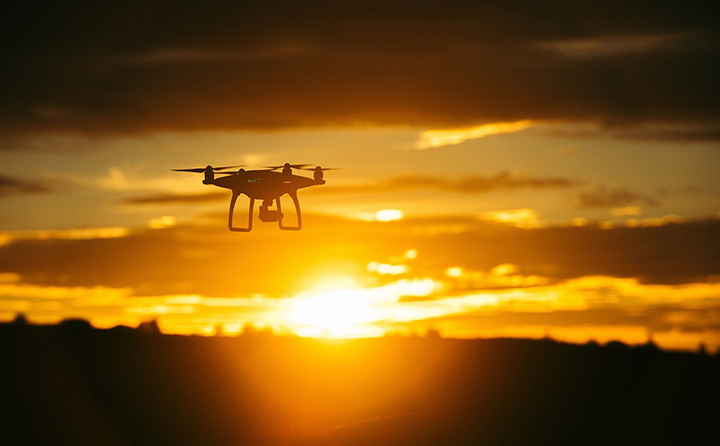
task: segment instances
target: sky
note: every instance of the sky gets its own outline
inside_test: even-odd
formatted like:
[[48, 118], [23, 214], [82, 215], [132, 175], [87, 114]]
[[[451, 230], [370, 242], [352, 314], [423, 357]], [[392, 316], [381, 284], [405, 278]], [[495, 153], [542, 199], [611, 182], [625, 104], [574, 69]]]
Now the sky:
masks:
[[[664, 2], [619, 1], [265, 2], [205, 1], [139, 3], [8, 1], [0, 5], [0, 241], [0, 320], [11, 320], [19, 313], [40, 324], [81, 316], [100, 328], [155, 319], [167, 333], [237, 333], [247, 325], [306, 336], [358, 337], [435, 332], [447, 337], [547, 337], [574, 342], [619, 340], [639, 344], [650, 340], [667, 349], [720, 348], [720, 67], [720, 6], [710, 1]], [[201, 184], [202, 176], [170, 169], [241, 164], [251, 168], [287, 162], [342, 168], [325, 174], [327, 184], [299, 191], [304, 226], [301, 232], [285, 232], [256, 220], [252, 233], [240, 234], [227, 231], [228, 191]]]

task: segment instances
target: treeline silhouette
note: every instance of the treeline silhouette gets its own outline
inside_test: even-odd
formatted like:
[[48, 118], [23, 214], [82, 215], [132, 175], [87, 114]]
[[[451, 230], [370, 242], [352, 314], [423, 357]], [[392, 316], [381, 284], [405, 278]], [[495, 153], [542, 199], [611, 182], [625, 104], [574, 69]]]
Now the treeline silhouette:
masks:
[[666, 352], [649, 345], [632, 348], [616, 342], [604, 346], [563, 344], [548, 340], [454, 340], [435, 337], [392, 337], [357, 340], [317, 340], [255, 332], [235, 337], [170, 336], [159, 333], [156, 325], [146, 324], [138, 329], [119, 327], [107, 330], [93, 329], [86, 321], [72, 320], [53, 326], [29, 325], [21, 318], [12, 323], [0, 324], [0, 444], [278, 445], [457, 445], [720, 444], [720, 358], [706, 354]]

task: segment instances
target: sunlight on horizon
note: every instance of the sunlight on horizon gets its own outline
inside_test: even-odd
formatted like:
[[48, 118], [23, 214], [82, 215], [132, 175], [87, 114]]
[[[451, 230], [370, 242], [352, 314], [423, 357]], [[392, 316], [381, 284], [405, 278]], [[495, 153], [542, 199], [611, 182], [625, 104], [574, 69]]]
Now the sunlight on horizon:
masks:
[[[718, 315], [710, 311], [720, 300], [720, 283], [694, 283], [675, 285], [642, 284], [637, 279], [600, 276], [587, 276], [552, 284], [542, 277], [522, 276], [513, 264], [502, 264], [482, 272], [450, 267], [438, 280], [427, 277], [391, 281], [383, 285], [364, 286], [352, 276], [329, 277], [311, 289], [291, 297], [276, 298], [257, 295], [250, 297], [218, 297], [195, 295], [135, 296], [130, 289], [67, 287], [46, 287], [24, 284], [18, 275], [2, 275], [0, 282], [0, 320], [8, 321], [23, 313], [31, 323], [56, 323], [68, 318], [84, 318], [97, 327], [108, 328], [117, 325], [136, 326], [144, 321], [157, 320], [163, 332], [168, 334], [239, 335], [249, 329], [268, 330], [275, 333], [320, 338], [366, 338], [393, 334], [415, 335], [437, 330], [442, 337], [457, 338], [510, 337], [533, 338], [550, 338], [575, 343], [617, 340], [630, 344], [641, 344], [651, 339], [663, 348], [695, 350], [702, 342], [710, 352], [720, 350], [720, 332], [713, 328]], [[619, 312], [636, 321], [635, 325], [613, 323], [610, 315]], [[654, 314], [662, 324], [656, 328], [643, 314]], [[402, 255], [409, 260], [416, 254], [412, 252]]]

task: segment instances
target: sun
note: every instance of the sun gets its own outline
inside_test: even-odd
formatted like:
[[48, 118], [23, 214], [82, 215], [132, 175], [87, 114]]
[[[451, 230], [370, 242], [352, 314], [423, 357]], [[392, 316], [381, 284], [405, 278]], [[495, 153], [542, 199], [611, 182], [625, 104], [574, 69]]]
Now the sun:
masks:
[[348, 338], [381, 336], [385, 333], [381, 327], [372, 324], [384, 319], [384, 312], [364, 289], [333, 289], [296, 297], [291, 301], [285, 318], [287, 322], [298, 335], [309, 337]]
[[363, 287], [358, 285], [356, 281], [345, 278], [336, 278], [323, 282], [318, 288], [301, 294], [287, 300], [281, 316], [282, 324], [296, 334], [306, 337], [343, 338], [380, 337], [398, 325], [429, 317], [438, 316], [437, 311], [429, 311], [424, 305], [415, 305], [403, 301], [403, 297], [427, 297], [440, 289], [441, 285], [432, 279], [403, 279], [376, 287]]

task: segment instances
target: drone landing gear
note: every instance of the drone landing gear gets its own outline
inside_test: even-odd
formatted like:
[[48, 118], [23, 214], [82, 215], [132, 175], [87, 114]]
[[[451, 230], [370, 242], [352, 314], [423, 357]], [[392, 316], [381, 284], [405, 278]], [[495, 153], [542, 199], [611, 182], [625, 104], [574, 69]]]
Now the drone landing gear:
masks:
[[239, 232], [250, 232], [252, 229], [252, 219], [253, 215], [254, 203], [255, 199], [251, 197], [249, 202], [248, 223], [247, 227], [244, 228], [240, 227], [233, 227], [233, 217], [235, 204], [239, 194], [233, 193], [230, 205], [229, 211], [228, 226], [230, 231]]
[[[259, 209], [259, 219], [263, 222], [273, 222], [277, 221], [278, 225], [281, 230], [289, 230], [296, 231], [302, 229], [302, 220], [298, 197], [296, 193], [289, 193], [295, 207], [297, 218], [297, 226], [287, 226], [283, 224], [283, 219], [284, 215], [281, 208], [281, 201], [279, 197], [273, 200], [264, 200]], [[250, 232], [252, 229], [252, 221], [255, 199], [251, 197], [249, 202], [248, 219], [247, 227], [237, 227], [233, 226], [233, 218], [235, 206], [239, 193], [233, 193], [229, 208], [228, 225], [229, 230], [235, 232]], [[269, 209], [277, 201], [277, 210]]]
[[282, 219], [283, 215], [281, 211], [281, 201], [279, 197], [277, 199], [277, 206], [280, 217], [278, 221], [278, 225], [281, 230], [294, 230], [296, 231], [302, 229], [302, 221], [301, 214], [298, 197], [296, 193], [289, 193], [289, 194], [293, 201], [295, 206], [297, 218], [297, 226], [285, 226]]

